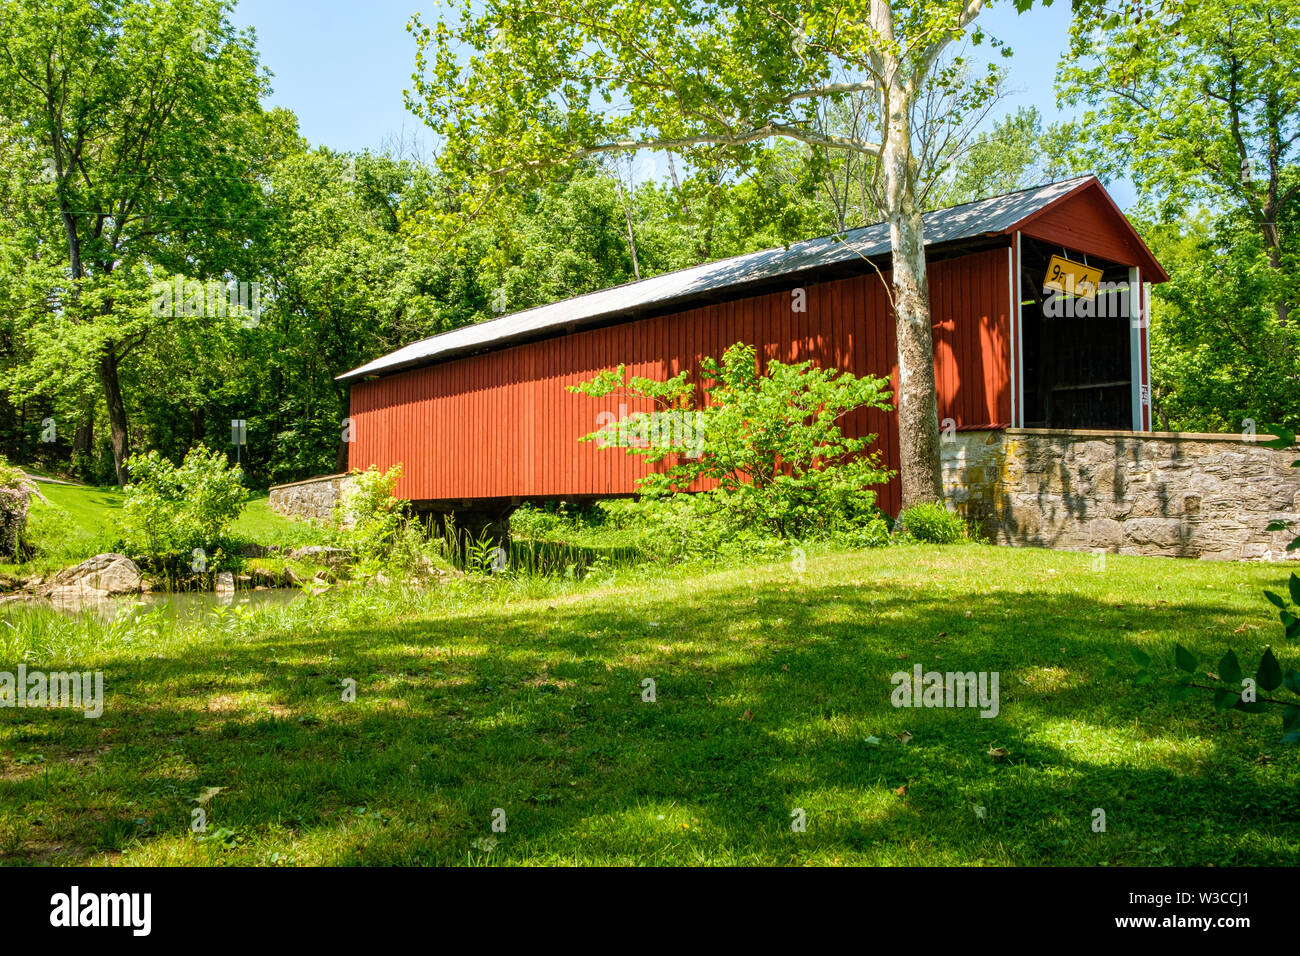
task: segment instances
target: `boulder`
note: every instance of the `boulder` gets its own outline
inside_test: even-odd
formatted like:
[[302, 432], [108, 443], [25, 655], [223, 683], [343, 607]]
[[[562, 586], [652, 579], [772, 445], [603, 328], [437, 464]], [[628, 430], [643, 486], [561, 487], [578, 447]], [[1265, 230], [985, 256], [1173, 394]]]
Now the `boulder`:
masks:
[[227, 571], [216, 574], [214, 589], [216, 593], [232, 593], [235, 589], [235, 580], [232, 572]]
[[280, 550], [278, 546], [266, 546], [255, 543], [247, 543], [239, 547], [236, 552], [237, 555], [244, 558], [265, 558], [275, 554]]
[[287, 555], [292, 559], [325, 564], [332, 567], [348, 562], [353, 556], [347, 549], [317, 545], [295, 549]]
[[142, 585], [142, 574], [138, 566], [127, 556], [115, 553], [101, 553], [73, 567], [64, 569], [57, 574], [52, 583], [56, 588], [100, 591], [108, 595], [139, 593]]
[[250, 585], [255, 588], [276, 588], [292, 583], [288, 578], [287, 574], [282, 571], [275, 571], [257, 568], [252, 568], [249, 574]]

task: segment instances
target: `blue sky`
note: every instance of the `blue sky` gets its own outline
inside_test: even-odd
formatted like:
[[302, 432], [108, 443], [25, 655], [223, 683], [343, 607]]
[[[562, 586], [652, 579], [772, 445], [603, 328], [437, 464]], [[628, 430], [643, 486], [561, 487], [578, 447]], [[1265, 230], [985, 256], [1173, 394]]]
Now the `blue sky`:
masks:
[[[428, 21], [436, 18], [438, 6], [418, 0], [240, 0], [234, 18], [238, 25], [255, 27], [263, 63], [274, 73], [268, 105], [290, 108], [299, 118], [301, 133], [312, 143], [350, 151], [375, 148], [400, 136], [423, 143], [426, 155], [431, 154], [432, 138], [425, 127], [404, 108], [402, 90], [409, 87], [416, 45], [404, 28], [413, 12], [420, 11]], [[979, 18], [987, 31], [1011, 46], [1009, 86], [1014, 92], [1005, 102], [1006, 112], [1025, 104], [1038, 107], [1047, 123], [1062, 117], [1055, 105], [1053, 82], [1057, 62], [1067, 40], [1070, 6], [1068, 0], [1058, 0], [1050, 7], [1038, 7], [1018, 16], [1010, 2], [997, 3]], [[1117, 183], [1113, 193], [1122, 207], [1134, 198], [1126, 186]]]

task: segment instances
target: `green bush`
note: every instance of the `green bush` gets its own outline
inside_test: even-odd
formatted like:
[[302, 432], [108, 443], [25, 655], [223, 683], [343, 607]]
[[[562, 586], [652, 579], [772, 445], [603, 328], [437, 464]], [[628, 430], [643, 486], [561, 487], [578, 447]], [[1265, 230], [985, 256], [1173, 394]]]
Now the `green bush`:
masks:
[[383, 473], [373, 466], [364, 471], [354, 470], [335, 507], [335, 518], [337, 543], [350, 549], [364, 560], [386, 560], [392, 556], [399, 543], [403, 545], [401, 551], [409, 550], [410, 538], [402, 532], [406, 526], [409, 502], [396, 496], [395, 489], [403, 467], [399, 463]]
[[0, 558], [14, 560], [21, 558], [22, 545], [27, 524], [30, 489], [25, 473], [0, 456]]
[[569, 389], [597, 398], [635, 398], [656, 409], [609, 422], [583, 438], [666, 466], [640, 480], [638, 489], [648, 498], [670, 498], [705, 485], [706, 490], [692, 492], [693, 504], [672, 504], [664, 516], [669, 525], [688, 513], [717, 527], [693, 529], [695, 533], [731, 540], [752, 534], [770, 540], [832, 539], [876, 518], [874, 485], [886, 483], [892, 474], [882, 466], [879, 450], [868, 450], [876, 436], [848, 437], [839, 426], [844, 417], [861, 408], [890, 409], [888, 381], [818, 367], [809, 362], [789, 364], [769, 360], [760, 375], [756, 349], [737, 342], [718, 360], [708, 356], [699, 363], [705, 400], [700, 402], [696, 385], [685, 371], [666, 381], [627, 376], [626, 366], [604, 370], [593, 379]]
[[968, 532], [964, 519], [954, 512], [948, 511], [941, 503], [922, 503], [901, 511], [895, 526], [895, 533], [910, 540], [939, 544], [959, 543], [968, 537]]
[[150, 566], [170, 570], [216, 571], [223, 548], [225, 534], [242, 509], [247, 493], [242, 484], [242, 470], [229, 464], [224, 454], [199, 445], [192, 449], [179, 467], [155, 451], [127, 459], [131, 480], [124, 488], [125, 497], [120, 524], [120, 550]]

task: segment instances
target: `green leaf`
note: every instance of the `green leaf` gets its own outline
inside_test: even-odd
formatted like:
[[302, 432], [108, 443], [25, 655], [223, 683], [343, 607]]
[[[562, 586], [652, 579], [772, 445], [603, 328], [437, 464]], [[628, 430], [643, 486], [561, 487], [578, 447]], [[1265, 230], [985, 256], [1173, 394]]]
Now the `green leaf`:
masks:
[[1269, 532], [1284, 531], [1288, 528], [1291, 522], [1279, 520], [1269, 522], [1265, 530]]
[[1134, 646], [1130, 648], [1131, 654], [1136, 663], [1141, 667], [1147, 667], [1151, 662], [1150, 656], [1140, 648]]
[[1287, 429], [1276, 426], [1262, 426], [1268, 432], [1278, 436], [1268, 441], [1262, 441], [1258, 442], [1259, 446], [1275, 449], [1285, 450], [1295, 444], [1296, 438], [1295, 434]]
[[1195, 673], [1197, 666], [1197, 658], [1181, 644], [1177, 644], [1175, 650], [1175, 658], [1176, 664], [1180, 669], [1189, 673]]
[[1218, 665], [1218, 673], [1220, 677], [1226, 684], [1235, 685], [1240, 685], [1243, 676], [1239, 661], [1234, 651], [1230, 649], [1222, 657]]
[[1239, 695], [1223, 688], [1216, 688], [1214, 692], [1214, 709], [1219, 712], [1223, 712], [1234, 708], [1240, 701]]
[[1287, 605], [1286, 601], [1281, 597], [1273, 592], [1266, 590], [1264, 592], [1267, 599], [1277, 607], [1280, 608], [1285, 609]]
[[1284, 673], [1283, 682], [1288, 689], [1297, 694], [1300, 694], [1300, 671], [1293, 669], [1289, 669]]
[[1270, 648], [1266, 648], [1262, 657], [1256, 679], [1258, 686], [1262, 689], [1270, 692], [1281, 686], [1283, 678], [1280, 666]]
[[1300, 705], [1288, 705], [1283, 712], [1283, 727], [1285, 731], [1290, 731], [1300, 729]]
[[1170, 688], [1169, 697], [1171, 701], [1177, 703], [1187, 700], [1190, 696], [1193, 689], [1188, 684], [1181, 683], [1175, 685]]
[[1289, 581], [1289, 590], [1292, 601], [1295, 605], [1300, 605], [1300, 576], [1293, 572], [1290, 576]]

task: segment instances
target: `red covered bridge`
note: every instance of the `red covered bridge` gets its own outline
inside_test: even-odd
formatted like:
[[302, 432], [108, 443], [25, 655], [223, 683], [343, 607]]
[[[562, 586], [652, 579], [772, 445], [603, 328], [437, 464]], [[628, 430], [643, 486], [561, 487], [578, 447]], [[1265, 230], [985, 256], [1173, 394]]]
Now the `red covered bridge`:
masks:
[[[624, 451], [577, 441], [619, 411], [618, 402], [569, 393], [565, 386], [588, 380], [601, 370], [625, 363], [630, 374], [659, 378], [697, 370], [702, 356], [717, 356], [738, 340], [755, 346], [761, 360], [802, 361], [868, 375], [897, 377], [894, 320], [881, 276], [889, 278], [889, 227], [879, 224], [835, 236], [715, 262], [513, 314], [422, 340], [338, 377], [351, 386], [350, 468], [404, 466], [398, 492], [424, 510], [504, 514], [523, 500], [582, 500], [631, 495], [648, 466]], [[1146, 429], [1150, 422], [1145, 283], [1167, 281], [1167, 276], [1097, 179], [1085, 177], [929, 213], [925, 218], [939, 415], [957, 428], [1020, 426]], [[1060, 260], [1100, 272], [1101, 291], [1087, 302], [1044, 299], [1044, 281]], [[844, 423], [849, 434], [877, 433], [888, 466], [898, 469], [896, 414], [864, 410]], [[897, 511], [897, 485], [880, 490], [882, 508]]]

